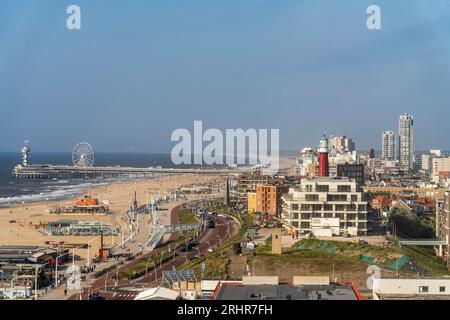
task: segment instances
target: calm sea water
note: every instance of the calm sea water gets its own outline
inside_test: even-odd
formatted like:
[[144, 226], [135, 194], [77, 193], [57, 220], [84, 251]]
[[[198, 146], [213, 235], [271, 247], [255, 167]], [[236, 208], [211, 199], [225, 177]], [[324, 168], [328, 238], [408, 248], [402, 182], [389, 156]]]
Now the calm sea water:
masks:
[[[20, 153], [14, 153], [0, 152], [0, 206], [3, 207], [11, 205], [43, 200], [51, 200], [67, 198], [81, 193], [85, 190], [93, 186], [111, 182], [111, 180], [77, 179], [53, 180], [24, 180], [14, 178], [11, 173], [14, 166], [20, 163], [21, 159]], [[116, 165], [138, 167], [157, 167], [155, 166], [169, 167], [173, 166], [170, 158], [170, 154], [160, 154], [120, 153], [96, 153], [96, 157], [95, 164], [99, 166], [112, 166]], [[42, 164], [56, 164], [71, 165], [72, 161], [72, 157], [71, 153], [45, 153], [33, 152], [31, 155], [31, 163]]]

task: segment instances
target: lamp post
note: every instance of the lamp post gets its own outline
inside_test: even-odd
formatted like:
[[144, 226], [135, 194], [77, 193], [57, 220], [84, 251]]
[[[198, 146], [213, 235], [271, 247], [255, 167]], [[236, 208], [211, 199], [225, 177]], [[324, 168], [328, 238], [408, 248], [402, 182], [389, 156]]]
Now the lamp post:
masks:
[[160, 267], [159, 267], [161, 271], [162, 266], [162, 263], [164, 251], [162, 249], [161, 254], [160, 263]]
[[70, 254], [70, 252], [66, 252], [68, 253], [65, 253], [61, 255], [57, 255], [56, 259], [55, 270], [55, 288], [57, 288], [59, 284], [58, 277], [58, 272], [59, 258], [60, 258], [66, 255]]
[[147, 278], [148, 274], [148, 266], [149, 260], [152, 260], [153, 264], [154, 264], [152, 257], [150, 256], [147, 260], [146, 264], [145, 275]]
[[35, 276], [35, 289], [34, 287], [35, 295], [35, 300], [38, 300], [38, 291], [37, 293], [38, 287], [38, 273], [39, 267], [43, 267], [48, 264], [50, 263], [48, 262], [46, 262], [46, 263], [39, 266], [40, 265], [36, 265]]
[[156, 263], [154, 263], [153, 259], [152, 261], [154, 264], [154, 268], [155, 278], [155, 282], [159, 281], [158, 280], [157, 275], [157, 268], [156, 270], [157, 266]]
[[107, 284], [108, 276], [110, 271], [108, 270], [106, 274], [104, 288], [105, 292], [107, 288]]

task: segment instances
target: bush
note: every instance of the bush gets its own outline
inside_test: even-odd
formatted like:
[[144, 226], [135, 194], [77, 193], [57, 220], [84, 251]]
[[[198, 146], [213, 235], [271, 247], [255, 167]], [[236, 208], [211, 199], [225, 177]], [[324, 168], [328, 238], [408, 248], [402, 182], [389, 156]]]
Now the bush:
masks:
[[424, 239], [435, 238], [435, 234], [434, 230], [433, 225], [427, 218], [419, 218], [414, 215], [405, 214], [401, 213], [397, 210], [394, 210], [389, 216], [390, 221], [395, 224], [397, 233], [397, 235], [403, 238]]

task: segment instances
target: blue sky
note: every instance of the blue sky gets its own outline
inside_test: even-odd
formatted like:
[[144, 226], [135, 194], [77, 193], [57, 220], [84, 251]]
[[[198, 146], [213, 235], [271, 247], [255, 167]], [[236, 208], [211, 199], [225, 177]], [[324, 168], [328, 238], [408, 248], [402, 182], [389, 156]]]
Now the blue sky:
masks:
[[[281, 150], [295, 150], [307, 145], [316, 146], [322, 133], [349, 135], [356, 141], [358, 149], [379, 148], [382, 130], [397, 130], [399, 115], [406, 112], [413, 114], [416, 120], [415, 142], [418, 150], [433, 148], [450, 149], [450, 3], [446, 0], [421, 1], [415, 0], [366, 1], [362, 0], [325, 1], [311, 0], [131, 0], [1, 0], [0, 8], [0, 150], [18, 150], [25, 139], [30, 139], [34, 150], [65, 151], [83, 139], [89, 141], [100, 151], [171, 151], [170, 133], [177, 128], [192, 128], [194, 120], [203, 120], [205, 128], [280, 128]], [[82, 31], [66, 30], [66, 7], [71, 4], [80, 5], [82, 12]], [[379, 4], [382, 15], [382, 31], [369, 31], [366, 27], [366, 8], [371, 4]]]

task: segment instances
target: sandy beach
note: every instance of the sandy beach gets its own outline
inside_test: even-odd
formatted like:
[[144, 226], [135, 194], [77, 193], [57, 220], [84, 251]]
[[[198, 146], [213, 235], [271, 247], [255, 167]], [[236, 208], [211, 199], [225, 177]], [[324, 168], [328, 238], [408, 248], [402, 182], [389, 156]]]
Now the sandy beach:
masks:
[[[168, 176], [156, 179], [152, 179], [121, 182], [117, 182], [93, 188], [84, 193], [100, 200], [109, 202], [110, 214], [106, 215], [62, 215], [50, 214], [48, 209], [54, 206], [70, 206], [82, 196], [61, 201], [46, 201], [14, 206], [0, 209], [0, 245], [44, 245], [48, 241], [54, 243], [62, 241], [71, 244], [82, 244], [90, 241], [91, 252], [97, 252], [100, 244], [100, 236], [50, 236], [45, 233], [48, 222], [66, 219], [72, 219], [82, 221], [98, 221], [112, 226], [123, 225], [127, 222], [126, 216], [122, 214], [130, 205], [135, 193], [139, 204], [143, 204], [155, 197], [159, 196], [163, 197], [168, 191], [183, 187], [198, 186], [223, 181], [223, 177], [202, 176], [194, 175], [179, 175], [175, 176]], [[104, 238], [105, 245], [118, 244], [121, 240], [121, 236], [109, 236]], [[86, 250], [77, 250], [76, 254], [84, 257]], [[148, 216], [146, 223], [150, 223], [150, 216]]]
[[[48, 223], [60, 220], [96, 221], [113, 226], [119, 226], [123, 227], [128, 223], [128, 218], [124, 213], [133, 201], [135, 192], [139, 204], [148, 203], [153, 198], [165, 196], [168, 191], [186, 187], [193, 187], [223, 181], [225, 177], [190, 175], [178, 175], [151, 179], [115, 182], [110, 184], [95, 187], [76, 197], [59, 201], [50, 201], [32, 202], [0, 209], [0, 245], [46, 245], [46, 241], [53, 244], [63, 241], [67, 244], [84, 244], [90, 241], [92, 252], [97, 252], [100, 245], [100, 236], [51, 236], [46, 233]], [[84, 195], [88, 195], [102, 202], [109, 203], [110, 214], [106, 215], [76, 214], [67, 215], [63, 214], [50, 214], [50, 208], [58, 207], [70, 207]], [[122, 236], [104, 236], [104, 245], [113, 245], [118, 243], [122, 240]], [[289, 168], [294, 160], [284, 157], [280, 157], [280, 169]], [[86, 250], [77, 250], [77, 254], [83, 257]], [[144, 223], [151, 223], [149, 215]], [[126, 236], [131, 231], [124, 228]]]

